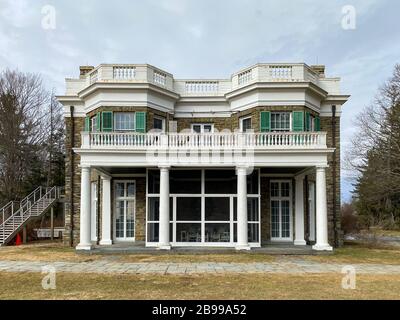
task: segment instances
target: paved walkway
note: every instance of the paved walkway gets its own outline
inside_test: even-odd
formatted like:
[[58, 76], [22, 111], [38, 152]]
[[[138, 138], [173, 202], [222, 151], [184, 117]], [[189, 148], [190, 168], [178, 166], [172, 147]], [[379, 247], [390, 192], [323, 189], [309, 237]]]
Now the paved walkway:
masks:
[[[107, 259], [89, 262], [39, 262], [17, 261], [0, 261], [0, 271], [13, 272], [41, 272], [43, 267], [54, 267], [57, 272], [87, 273], [116, 274], [202, 274], [239, 273], [276, 273], [295, 274], [318, 273], [341, 273], [342, 269], [347, 264], [319, 263], [300, 259], [280, 258], [273, 262], [253, 263], [219, 263], [215, 262], [193, 263], [165, 263], [159, 262], [127, 263], [108, 260]], [[358, 274], [400, 274], [400, 265], [360, 264], [352, 264]]]

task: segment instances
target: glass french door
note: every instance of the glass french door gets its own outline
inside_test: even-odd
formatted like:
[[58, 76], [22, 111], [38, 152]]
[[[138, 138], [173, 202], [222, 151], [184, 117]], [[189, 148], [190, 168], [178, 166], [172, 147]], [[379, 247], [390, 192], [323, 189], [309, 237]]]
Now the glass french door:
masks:
[[271, 240], [276, 241], [292, 241], [292, 231], [291, 188], [291, 181], [271, 181], [270, 187], [271, 211]]
[[114, 225], [114, 236], [117, 241], [135, 241], [135, 181], [116, 181], [114, 191], [115, 189], [115, 195], [114, 200], [115, 204]]

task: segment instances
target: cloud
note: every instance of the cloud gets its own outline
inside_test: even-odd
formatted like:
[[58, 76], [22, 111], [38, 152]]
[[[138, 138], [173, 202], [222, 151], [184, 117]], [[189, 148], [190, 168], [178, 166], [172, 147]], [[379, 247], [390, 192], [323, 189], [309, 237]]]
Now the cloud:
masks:
[[[55, 87], [58, 94], [63, 93], [65, 77], [78, 76], [78, 65], [87, 64], [96, 65], [103, 62], [142, 63], [147, 62], [171, 72], [178, 78], [228, 78], [232, 72], [257, 62], [274, 62], [278, 61], [316, 63], [326, 64], [328, 76], [341, 76], [343, 92], [351, 94], [353, 98], [344, 106], [342, 121], [342, 146], [347, 146], [354, 131], [352, 121], [363, 107], [371, 101], [378, 87], [391, 73], [393, 66], [400, 56], [400, 36], [397, 25], [400, 2], [387, 0], [351, 0], [357, 14], [357, 30], [346, 31], [341, 28], [342, 7], [350, 3], [346, 0], [327, 1], [309, 0], [247, 0], [153, 0], [149, 1], [133, 0], [100, 1], [88, 0], [53, 1], [49, 0], [0, 0], [0, 68], [15, 68], [31, 72], [40, 72], [49, 88]], [[54, 5], [57, 13], [57, 29], [44, 31], [41, 26], [41, 8], [46, 4]], [[343, 187], [348, 194], [348, 184]]]

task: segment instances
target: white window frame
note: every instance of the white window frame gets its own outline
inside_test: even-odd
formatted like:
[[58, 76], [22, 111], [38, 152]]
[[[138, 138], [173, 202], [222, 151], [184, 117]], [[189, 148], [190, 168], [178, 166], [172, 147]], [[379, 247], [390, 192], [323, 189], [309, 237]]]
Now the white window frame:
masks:
[[[113, 241], [117, 243], [120, 242], [134, 242], [136, 235], [136, 208], [137, 204], [136, 197], [136, 186], [137, 188], [136, 180], [124, 180], [115, 180], [113, 186], [113, 213], [114, 211], [113, 218]], [[124, 201], [124, 237], [116, 237], [116, 209], [117, 201]], [[126, 218], [127, 214], [126, 205], [126, 201], [134, 201], [134, 210], [133, 214], [134, 220], [134, 237], [126, 237]], [[124, 183], [124, 197], [116, 197], [116, 187], [117, 183]], [[127, 190], [126, 186], [129, 182], [134, 184], [134, 194], [131, 198], [127, 196]]]
[[162, 122], [162, 129], [161, 129], [164, 134], [166, 130], [166, 128], [165, 123], [166, 125], [166, 119], [164, 117], [160, 116], [154, 116], [153, 119], [153, 129], [155, 129], [154, 126], [154, 119], [161, 120]]
[[246, 120], [250, 119], [250, 131], [252, 128], [252, 117], [250, 116], [245, 116], [247, 117], [243, 117], [239, 119], [240, 123], [240, 132], [245, 133], [243, 130], [243, 122]]
[[[113, 122], [114, 131], [123, 132], [131, 132], [136, 130], [136, 119], [135, 112], [114, 112], [113, 115]], [[124, 115], [129, 114], [133, 116], [133, 129], [118, 129], [117, 126], [117, 115], [120, 115], [118, 114], [122, 114]]]
[[91, 123], [91, 132], [97, 132], [97, 117], [100, 115], [96, 115], [94, 116], [90, 119]]
[[[286, 111], [278, 111], [276, 112], [271, 112], [270, 127], [271, 132], [291, 132], [293, 130], [292, 127], [292, 112]], [[274, 114], [289, 114], [289, 129], [273, 129], [272, 126], [273, 121], [272, 120], [272, 115]]]
[[[172, 221], [170, 219], [170, 224], [172, 223], [172, 237], [171, 246], [183, 246], [224, 247], [234, 247], [238, 244], [234, 240], [234, 225], [238, 223], [234, 221], [234, 198], [237, 198], [237, 194], [211, 194], [205, 193], [205, 170], [233, 170], [228, 168], [224, 169], [218, 168], [209, 168], [205, 169], [191, 168], [175, 168], [174, 170], [201, 170], [201, 193], [195, 194], [170, 194], [170, 198], [172, 198], [173, 204]], [[181, 221], [177, 222], [177, 215], [176, 208], [177, 198], [185, 198], [183, 197], [196, 198], [201, 198], [201, 220], [195, 221]], [[205, 216], [205, 198], [229, 198], [230, 208], [230, 216], [229, 221], [206, 221]], [[201, 242], [176, 242], [176, 227], [177, 223], [196, 223], [201, 224]], [[213, 223], [230, 224], [230, 242], [205, 242], [205, 223]], [[258, 194], [248, 194], [247, 198], [254, 198], [258, 199], [258, 222], [250, 221], [247, 223], [258, 224], [258, 230], [259, 242], [249, 242], [249, 247], [261, 247], [261, 240], [262, 236], [261, 231], [261, 226], [262, 222], [261, 217], [261, 187], [260, 183], [261, 179], [259, 169], [254, 169], [258, 171]], [[157, 242], [148, 242], [148, 223], [159, 223], [159, 221], [148, 221], [149, 207], [149, 198], [158, 197], [159, 199], [159, 194], [148, 193], [148, 171], [147, 169], [146, 176], [146, 246], [151, 247], [159, 246]]]
[[[293, 187], [292, 184], [292, 180], [284, 179], [274, 179], [270, 181], [269, 189], [270, 195], [269, 193], [270, 199], [270, 236], [271, 242], [293, 242], [293, 204], [292, 191]], [[279, 229], [280, 237], [272, 237], [272, 201], [280, 201], [279, 214]], [[289, 237], [282, 237], [282, 210], [281, 201], [285, 201], [289, 201]], [[279, 196], [272, 196], [271, 191], [272, 193], [272, 183], [279, 183], [279, 192], [281, 189], [281, 183], [289, 183], [289, 196], [283, 198], [280, 193]]]
[[208, 133], [214, 133], [214, 124], [212, 123], [192, 123], [191, 126], [192, 133], [196, 133], [193, 128], [193, 127], [197, 125], [200, 126], [200, 131], [201, 129], [200, 133], [202, 134], [205, 133], [204, 128], [204, 126], [211, 126], [211, 131]]

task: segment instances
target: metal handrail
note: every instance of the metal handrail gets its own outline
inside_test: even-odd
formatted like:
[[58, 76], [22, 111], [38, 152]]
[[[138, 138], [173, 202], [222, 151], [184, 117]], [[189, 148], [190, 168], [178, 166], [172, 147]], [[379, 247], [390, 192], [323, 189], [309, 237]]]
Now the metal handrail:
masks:
[[[14, 212], [6, 219], [5, 218], [5, 214], [4, 207], [2, 208], [3, 212], [3, 221], [0, 225], [0, 229], [2, 226], [3, 236], [3, 243], [5, 240], [5, 227], [7, 223], [12, 222], [13, 230], [17, 229], [15, 219], [18, 216], [22, 218], [22, 222], [18, 226], [30, 218], [32, 214], [32, 208], [36, 205], [41, 205], [40, 200], [45, 199], [58, 199], [60, 192], [60, 187], [49, 187], [45, 188], [41, 187], [38, 187], [20, 202], [19, 208]], [[38, 208], [41, 210], [45, 210], [44, 206], [43, 208]], [[5, 206], [11, 206], [11, 203], [10, 203]]]

